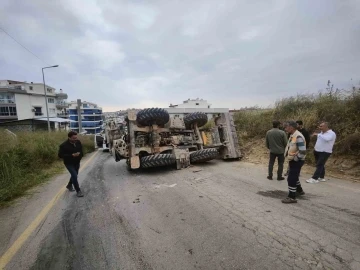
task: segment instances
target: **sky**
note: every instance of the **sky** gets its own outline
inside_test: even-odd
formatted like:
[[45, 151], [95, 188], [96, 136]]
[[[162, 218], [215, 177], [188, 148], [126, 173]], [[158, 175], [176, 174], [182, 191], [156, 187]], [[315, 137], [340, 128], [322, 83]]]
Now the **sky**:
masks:
[[80, 99], [96, 103], [106, 111], [112, 111], [129, 108], [168, 107], [170, 103], [178, 104], [189, 98], [204, 98], [216, 108], [237, 108], [254, 106], [269, 107], [281, 98], [299, 94], [315, 93], [326, 88], [327, 81], [331, 80], [336, 88], [349, 88], [360, 83], [360, 1], [356, 0], [260, 0], [256, 1], [226, 0], [185, 0], [179, 1], [157, 0], [148, 1], [134, 0], [59, 0], [55, 1], [41, 0], [1, 0], [0, 27], [33, 53], [28, 52], [0, 29], [0, 79], [6, 79], [31, 82], [42, 82], [41, 68], [50, 65], [59, 65], [59, 67], [45, 70], [46, 83], [67, 93], [70, 100]]

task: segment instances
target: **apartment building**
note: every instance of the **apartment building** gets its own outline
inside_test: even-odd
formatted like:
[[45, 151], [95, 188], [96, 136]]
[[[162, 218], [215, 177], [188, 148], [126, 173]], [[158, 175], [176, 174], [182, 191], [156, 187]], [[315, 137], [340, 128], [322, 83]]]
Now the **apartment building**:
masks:
[[[82, 132], [86, 131], [87, 134], [93, 134], [100, 133], [103, 128], [103, 115], [102, 108], [98, 107], [98, 105], [94, 103], [85, 101], [77, 100], [79, 101], [71, 101], [67, 110], [68, 116], [70, 120], [74, 120], [70, 124], [70, 129], [78, 132]], [[80, 114], [80, 119], [78, 118]]]
[[45, 87], [47, 98], [45, 101], [44, 84], [42, 83], [25, 82], [9, 80], [0, 80], [0, 122], [6, 122], [19, 120], [43, 118], [47, 116], [46, 103], [47, 101], [48, 107], [49, 117], [53, 118], [66, 113], [67, 104], [66, 100], [68, 96], [62, 90], [58, 91], [53, 87], [45, 85]]
[[189, 99], [182, 102], [184, 103], [180, 104], [175, 104], [177, 105], [170, 104], [169, 108], [209, 108], [212, 106], [206, 100], [197, 98], [196, 99], [192, 99], [189, 98]]
[[214, 118], [212, 117], [216, 115], [219, 113], [225, 113], [229, 112], [229, 108], [211, 108], [211, 104], [209, 104], [206, 100], [197, 98], [198, 99], [191, 99], [185, 100], [182, 104], [178, 104], [176, 105], [170, 104], [169, 108], [163, 108], [168, 111], [170, 115], [175, 115], [179, 117], [184, 117], [186, 114], [196, 112], [201, 112], [206, 113], [209, 119]]

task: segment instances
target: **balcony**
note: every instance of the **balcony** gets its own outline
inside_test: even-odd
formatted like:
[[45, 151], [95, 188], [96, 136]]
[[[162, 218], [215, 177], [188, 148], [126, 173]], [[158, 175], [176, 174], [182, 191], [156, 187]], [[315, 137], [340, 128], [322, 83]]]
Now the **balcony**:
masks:
[[102, 113], [102, 111], [98, 109], [83, 109], [81, 112], [82, 115], [101, 115]]
[[56, 97], [56, 98], [61, 99], [67, 99], [68, 97], [69, 96], [65, 93], [61, 92], [57, 92], [55, 93]]
[[57, 101], [56, 103], [56, 107], [59, 109], [63, 109], [68, 107], [69, 105], [67, 102], [63, 101]]
[[0, 99], [0, 104], [15, 104], [15, 98], [11, 98], [9, 99]]
[[[86, 116], [88, 115], [82, 115], [81, 117], [81, 121], [85, 122], [86, 121], [103, 121], [102, 117], [100, 116], [102, 115], [92, 115]], [[73, 115], [68, 113], [67, 114], [69, 118], [70, 119], [74, 121], [78, 121], [78, 117], [77, 115]]]
[[63, 118], [67, 118], [70, 116], [66, 113], [57, 113], [57, 117]]

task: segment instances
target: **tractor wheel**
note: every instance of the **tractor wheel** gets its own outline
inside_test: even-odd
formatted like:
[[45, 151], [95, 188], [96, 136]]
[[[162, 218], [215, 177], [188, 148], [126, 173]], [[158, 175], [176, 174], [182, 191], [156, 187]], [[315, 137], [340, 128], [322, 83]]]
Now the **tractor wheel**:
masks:
[[149, 109], [144, 109], [139, 111], [137, 114], [137, 123], [141, 125], [142, 126], [149, 126], [154, 124], [159, 125], [165, 125], [169, 120], [170, 119], [169, 114], [165, 109], [159, 108], [147, 108]]
[[201, 112], [196, 112], [188, 114], [184, 118], [184, 122], [186, 126], [190, 126], [192, 124], [197, 123], [198, 127], [202, 127], [203, 126], [208, 122], [208, 118], [206, 114]]
[[156, 155], [152, 155], [146, 156], [141, 158], [141, 163], [140, 161], [141, 167], [141, 168], [145, 168], [156, 167], [172, 165], [176, 163], [176, 159], [174, 155], [170, 154], [158, 154]]
[[217, 149], [215, 148], [208, 148], [210, 149], [205, 149], [196, 151], [191, 153], [190, 156], [190, 162], [193, 163], [197, 163], [204, 162], [217, 158], [219, 154]]

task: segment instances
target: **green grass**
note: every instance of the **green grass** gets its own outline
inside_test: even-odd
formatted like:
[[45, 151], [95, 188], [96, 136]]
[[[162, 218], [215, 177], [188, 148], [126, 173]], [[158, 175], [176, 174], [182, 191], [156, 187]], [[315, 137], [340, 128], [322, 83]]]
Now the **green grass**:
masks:
[[[62, 162], [57, 155], [59, 145], [67, 139], [67, 133], [63, 132], [53, 132], [49, 134], [48, 132], [22, 132], [16, 133], [17, 137], [15, 138], [1, 129], [0, 132], [0, 205], [4, 205], [13, 199], [25, 194], [28, 189], [34, 186], [42, 183], [46, 181], [52, 176], [64, 170]], [[94, 151], [94, 136], [78, 136], [83, 144], [84, 154]]]
[[[237, 113], [234, 117], [240, 141], [240, 145], [250, 141], [265, 137], [266, 131], [272, 128], [272, 121], [277, 120], [284, 122], [288, 120], [302, 120], [306, 128], [312, 133], [317, 129], [319, 122], [326, 121], [330, 123], [330, 127], [337, 133], [337, 140], [334, 149], [334, 155], [350, 155], [360, 157], [360, 88], [354, 88], [350, 91], [344, 90], [330, 90], [313, 95], [300, 95], [282, 99], [276, 102], [274, 108], [269, 110], [245, 110]], [[313, 147], [316, 138], [313, 138], [310, 147]]]

